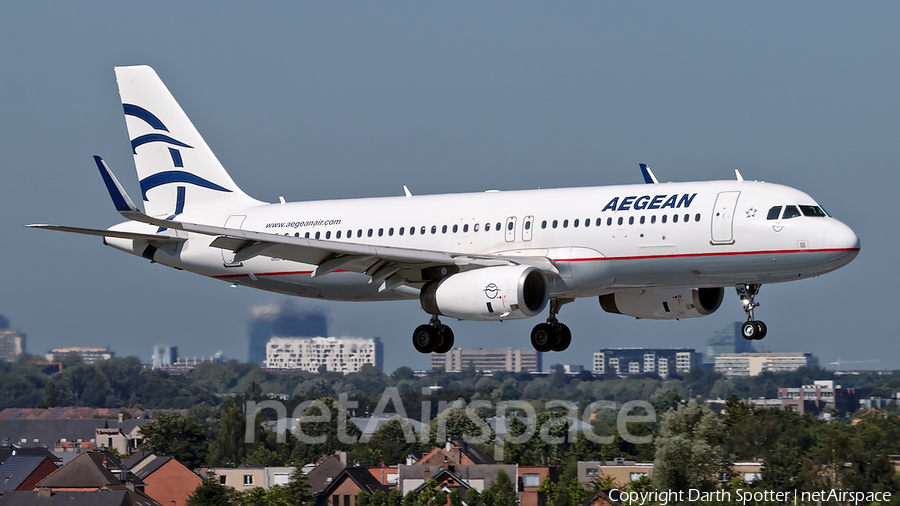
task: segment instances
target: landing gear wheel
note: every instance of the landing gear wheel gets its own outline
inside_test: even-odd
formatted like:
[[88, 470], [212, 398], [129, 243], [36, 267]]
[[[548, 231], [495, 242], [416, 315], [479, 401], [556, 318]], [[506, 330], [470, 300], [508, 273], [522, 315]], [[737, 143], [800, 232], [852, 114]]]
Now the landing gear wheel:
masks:
[[754, 340], [759, 339], [758, 334], [759, 336], [760, 328], [756, 324], [757, 322], [752, 321], [748, 321], [742, 324], [741, 329], [742, 336], [747, 340]]
[[567, 349], [571, 342], [572, 336], [570, 329], [564, 324], [559, 324], [557, 331], [557, 344], [553, 347], [553, 351], [559, 352], [563, 351]]
[[454, 336], [453, 332], [449, 326], [442, 325], [440, 329], [440, 341], [433, 350], [434, 353], [439, 353], [441, 354], [449, 352], [453, 348], [454, 340]]
[[757, 335], [756, 340], [760, 340], [766, 337], [767, 331], [767, 327], [765, 323], [761, 321], [753, 321], [757, 331]]
[[439, 336], [437, 328], [429, 324], [425, 324], [417, 327], [413, 334], [413, 344], [417, 351], [421, 353], [431, 353], [439, 342]]
[[533, 347], [540, 352], [547, 352], [553, 350], [553, 349], [557, 343], [558, 337], [557, 333], [552, 325], [548, 323], [540, 323], [533, 328], [531, 335], [531, 342]]

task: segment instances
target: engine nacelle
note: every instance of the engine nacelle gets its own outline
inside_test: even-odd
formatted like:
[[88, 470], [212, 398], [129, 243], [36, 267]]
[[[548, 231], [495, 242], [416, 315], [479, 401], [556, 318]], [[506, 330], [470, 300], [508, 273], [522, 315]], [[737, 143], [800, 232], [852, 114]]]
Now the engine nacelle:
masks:
[[424, 310], [431, 314], [442, 315], [463, 320], [490, 321], [527, 318], [541, 313], [547, 304], [549, 297], [549, 284], [543, 272], [536, 268], [528, 266], [499, 266], [480, 268], [452, 275], [443, 279], [426, 284], [421, 290], [420, 301]]
[[724, 296], [724, 288], [719, 287], [711, 288], [685, 289], [638, 289], [626, 290], [600, 296], [599, 301], [603, 310], [610, 313], [622, 314], [638, 318], [655, 319], [675, 319], [705, 316], [714, 313], [720, 306]]

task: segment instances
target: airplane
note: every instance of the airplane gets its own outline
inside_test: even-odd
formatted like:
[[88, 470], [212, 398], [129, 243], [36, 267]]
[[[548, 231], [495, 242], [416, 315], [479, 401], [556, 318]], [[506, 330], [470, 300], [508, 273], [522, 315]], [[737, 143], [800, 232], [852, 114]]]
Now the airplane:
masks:
[[128, 220], [104, 230], [41, 224], [29, 227], [100, 236], [106, 245], [163, 265], [240, 285], [296, 296], [345, 301], [418, 299], [431, 321], [416, 328], [411, 341], [420, 353], [445, 353], [454, 346], [454, 333], [439, 317], [481, 321], [499, 321], [539, 316], [549, 304], [548, 318], [531, 330], [531, 345], [540, 352], [564, 351], [572, 340], [571, 330], [556, 318], [562, 306], [579, 298], [596, 297], [603, 311], [635, 317], [667, 320], [706, 316], [720, 308], [727, 287], [734, 287], [747, 317], [740, 330], [747, 340], [763, 339], [768, 327], [754, 316], [760, 285], [816, 277], [846, 265], [858, 255], [861, 243], [851, 228], [831, 216], [808, 194], [784, 185], [745, 180], [736, 168], [734, 181], [660, 183], [647, 164], [640, 165], [645, 184], [414, 196], [404, 185], [404, 196], [288, 203], [265, 203], [249, 196], [236, 185], [154, 70], [148, 66], [115, 67], [115, 71], [141, 192], [143, 212], [134, 204], [103, 159], [93, 157], [117, 211]]

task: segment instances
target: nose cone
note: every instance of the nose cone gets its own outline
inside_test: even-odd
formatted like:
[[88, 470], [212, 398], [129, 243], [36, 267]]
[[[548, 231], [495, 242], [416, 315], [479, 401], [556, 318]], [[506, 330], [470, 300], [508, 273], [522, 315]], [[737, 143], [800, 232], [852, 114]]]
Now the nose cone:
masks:
[[837, 222], [825, 230], [824, 241], [830, 251], [841, 254], [842, 265], [845, 265], [851, 261], [858, 255], [860, 248], [860, 241], [858, 237], [851, 228], [844, 224], [835, 220]]

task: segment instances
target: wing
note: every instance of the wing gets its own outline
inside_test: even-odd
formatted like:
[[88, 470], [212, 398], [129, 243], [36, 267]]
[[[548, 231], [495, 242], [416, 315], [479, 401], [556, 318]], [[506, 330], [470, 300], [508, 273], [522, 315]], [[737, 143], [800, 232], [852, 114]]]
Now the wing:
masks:
[[185, 238], [155, 234], [147, 234], [122, 231], [83, 228], [45, 224], [32, 224], [25, 227], [60, 231], [104, 237], [114, 237], [119, 238], [143, 240], [155, 245], [170, 244], [177, 244], [185, 241]]

